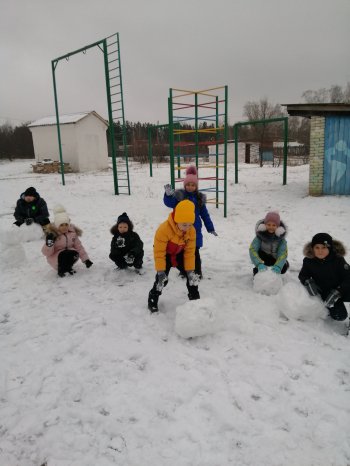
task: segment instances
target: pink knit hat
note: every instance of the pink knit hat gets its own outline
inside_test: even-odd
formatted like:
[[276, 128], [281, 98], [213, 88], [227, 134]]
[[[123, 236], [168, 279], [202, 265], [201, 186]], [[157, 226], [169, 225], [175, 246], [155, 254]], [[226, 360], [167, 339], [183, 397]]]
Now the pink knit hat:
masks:
[[196, 184], [198, 188], [198, 181], [197, 170], [195, 166], [188, 166], [186, 170], [186, 175], [184, 181], [184, 186], [185, 188], [187, 184], [191, 182]]
[[264, 219], [264, 224], [271, 222], [277, 225], [278, 228], [280, 225], [280, 217], [279, 213], [275, 211], [272, 211], [267, 213]]

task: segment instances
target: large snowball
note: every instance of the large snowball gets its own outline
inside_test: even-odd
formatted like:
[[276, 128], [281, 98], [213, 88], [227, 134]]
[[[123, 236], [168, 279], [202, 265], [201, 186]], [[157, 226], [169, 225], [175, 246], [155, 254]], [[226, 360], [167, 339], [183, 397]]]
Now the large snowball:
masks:
[[277, 297], [277, 300], [281, 314], [290, 319], [293, 319], [307, 321], [312, 321], [322, 317], [326, 317], [327, 313], [325, 306], [319, 297], [310, 297], [304, 286], [299, 283], [289, 282], [281, 289]]
[[15, 268], [23, 264], [26, 260], [26, 256], [25, 251], [21, 243], [21, 235], [17, 228], [12, 230], [4, 230], [0, 231], [0, 255], [1, 267], [4, 269], [8, 269]]
[[182, 305], [177, 307], [176, 309], [175, 330], [178, 335], [184, 338], [188, 338], [202, 336], [209, 334], [214, 333], [218, 330], [219, 323], [217, 307], [217, 304], [215, 300], [211, 298], [206, 298], [202, 299], [189, 301]]
[[274, 273], [269, 269], [263, 272], [259, 272], [254, 276], [253, 283], [253, 288], [256, 293], [267, 295], [273, 295], [277, 294], [283, 285], [283, 281], [281, 275]]

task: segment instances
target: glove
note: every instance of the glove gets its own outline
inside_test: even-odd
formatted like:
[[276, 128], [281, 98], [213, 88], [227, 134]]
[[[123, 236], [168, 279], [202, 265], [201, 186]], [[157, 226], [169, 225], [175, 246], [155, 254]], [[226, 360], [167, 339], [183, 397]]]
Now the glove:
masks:
[[315, 279], [309, 278], [311, 279], [307, 279], [304, 284], [310, 296], [317, 296], [319, 293], [319, 288], [314, 280]]
[[55, 239], [54, 235], [51, 233], [50, 233], [46, 235], [46, 244], [48, 247], [52, 247], [54, 245]]
[[267, 266], [265, 264], [261, 263], [259, 263], [257, 267], [259, 272], [265, 271], [267, 270]]
[[211, 234], [212, 234], [212, 235], [217, 237], [219, 235], [215, 232], [217, 231], [210, 231], [212, 232], [208, 232]]
[[131, 254], [126, 254], [124, 257], [125, 262], [129, 265], [132, 265], [134, 263], [134, 259], [135, 259], [133, 255]]
[[334, 307], [334, 305], [336, 302], [341, 296], [340, 292], [339, 291], [334, 289], [335, 290], [331, 290], [331, 291], [325, 300], [324, 303], [326, 307], [330, 308]]
[[172, 188], [171, 184], [166, 184], [165, 186], [164, 184], [165, 193], [167, 196], [171, 196], [175, 193], [175, 189], [173, 188]]
[[275, 273], [278, 274], [282, 273], [281, 272], [281, 271], [280, 267], [279, 267], [275, 265], [270, 269]]
[[198, 286], [200, 281], [200, 276], [193, 271], [188, 271], [187, 273], [188, 281], [190, 286]]
[[93, 262], [88, 259], [85, 261], [84, 262], [84, 263], [86, 267], [86, 268], [90, 268], [93, 264]]
[[19, 227], [25, 222], [22, 220], [18, 220], [13, 223], [14, 224]]
[[161, 292], [168, 281], [168, 278], [165, 272], [163, 271], [159, 271], [161, 272], [157, 272], [157, 277], [158, 279], [156, 287], [157, 291]]
[[25, 221], [26, 225], [30, 225], [34, 222], [33, 218], [26, 218]]

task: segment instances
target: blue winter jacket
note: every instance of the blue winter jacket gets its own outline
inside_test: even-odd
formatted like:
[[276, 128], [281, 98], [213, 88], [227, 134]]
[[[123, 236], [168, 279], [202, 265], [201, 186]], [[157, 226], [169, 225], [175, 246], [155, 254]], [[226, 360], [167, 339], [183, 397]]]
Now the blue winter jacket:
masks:
[[[196, 191], [192, 193], [188, 192], [184, 189], [180, 189], [176, 190], [174, 194], [169, 196], [165, 194], [163, 201], [166, 206], [171, 208], [175, 208], [178, 203], [183, 200], [187, 199], [193, 202], [195, 206], [195, 221], [194, 225], [196, 232], [196, 247], [199, 248], [203, 246], [202, 223], [202, 219], [206, 228], [209, 233], [214, 231], [215, 229], [206, 206], [206, 194]], [[200, 203], [198, 198], [198, 197], [200, 198]]]

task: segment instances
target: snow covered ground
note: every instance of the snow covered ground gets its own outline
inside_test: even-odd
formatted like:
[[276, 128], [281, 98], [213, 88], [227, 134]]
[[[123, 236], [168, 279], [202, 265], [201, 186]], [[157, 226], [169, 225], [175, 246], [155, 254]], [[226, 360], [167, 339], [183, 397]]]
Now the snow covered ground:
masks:
[[[176, 307], [180, 313], [188, 305], [185, 284], [174, 270], [170, 275], [170, 282], [160, 300], [160, 314], [151, 316], [147, 310], [147, 295], [154, 278], [152, 248], [154, 231], [170, 212], [162, 203], [163, 185], [169, 181], [169, 166], [154, 167], [154, 178], [149, 178], [147, 166], [131, 165], [132, 196], [113, 196], [113, 173], [67, 174], [65, 187], [61, 185], [59, 175], [38, 175], [31, 172], [29, 160], [0, 163], [1, 298], [0, 325], [0, 466], [71, 466], [244, 466], [348, 466], [350, 462], [350, 338], [343, 337], [344, 323], [329, 322], [325, 314], [311, 319], [303, 308], [302, 287], [298, 285], [297, 275], [301, 266], [303, 245], [317, 232], [326, 231], [350, 247], [350, 197], [327, 197], [313, 198], [308, 196], [308, 166], [288, 168], [288, 185], [282, 187], [282, 167], [240, 166], [238, 186], [234, 184], [234, 166], [229, 166], [228, 219], [223, 218], [223, 210], [208, 206], [219, 237], [205, 234], [202, 254], [204, 277], [199, 287], [205, 312], [213, 305], [214, 333], [191, 339], [181, 338], [175, 330]], [[84, 230], [82, 241], [94, 264], [88, 271], [80, 261], [75, 276], [58, 278], [40, 252], [43, 241], [36, 227], [14, 227], [12, 214], [19, 193], [34, 185], [48, 204], [50, 213], [57, 202], [66, 206], [73, 222]], [[268, 296], [254, 292], [248, 249], [256, 221], [271, 209], [278, 209], [289, 228], [288, 238], [290, 267], [280, 294]], [[124, 210], [128, 213], [145, 244], [145, 274], [139, 277], [132, 271], [117, 271], [108, 257], [111, 237], [109, 229]], [[293, 302], [298, 309], [295, 318], [286, 319], [283, 315], [293, 310]]]

